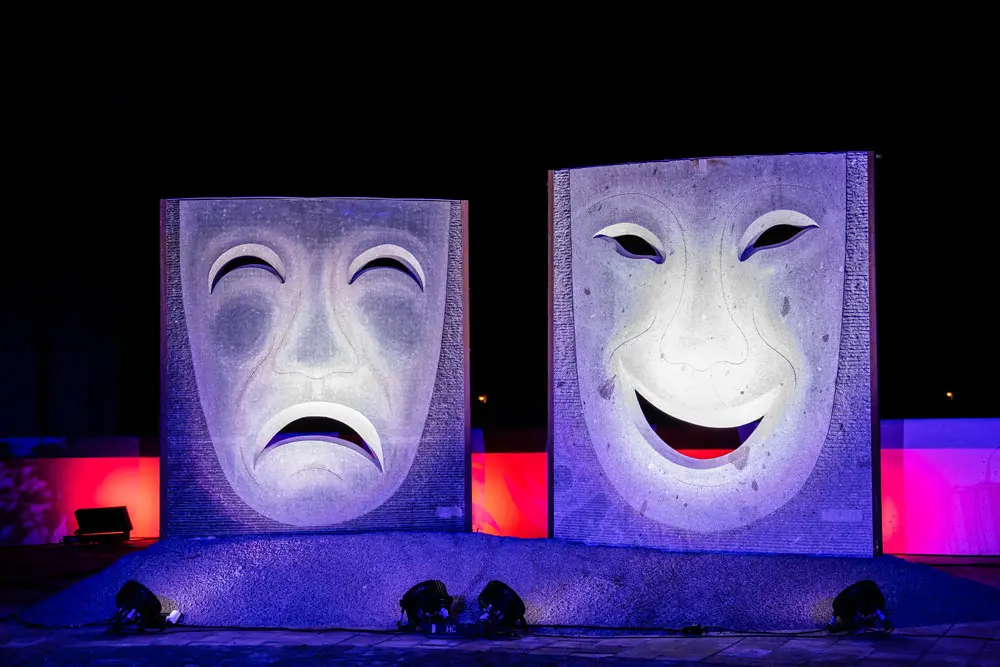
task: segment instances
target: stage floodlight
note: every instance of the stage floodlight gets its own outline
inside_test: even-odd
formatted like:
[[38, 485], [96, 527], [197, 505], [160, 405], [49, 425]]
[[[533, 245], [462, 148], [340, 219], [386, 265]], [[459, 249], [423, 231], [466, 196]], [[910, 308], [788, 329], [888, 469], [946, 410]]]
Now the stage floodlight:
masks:
[[488, 635], [492, 630], [513, 631], [519, 622], [527, 630], [527, 624], [524, 617], [526, 609], [524, 602], [511, 587], [497, 580], [491, 580], [477, 598], [481, 614], [479, 621], [484, 627]]
[[448, 623], [451, 615], [451, 606], [454, 599], [448, 595], [444, 582], [436, 580], [428, 580], [416, 585], [409, 590], [400, 601], [401, 614], [407, 619], [405, 625], [401, 619], [399, 626], [411, 629], [425, 629], [431, 625]]
[[877, 624], [885, 631], [892, 630], [892, 625], [884, 613], [885, 599], [877, 584], [870, 580], [863, 580], [851, 585], [838, 594], [833, 603], [833, 616], [828, 624], [828, 629], [832, 632], [846, 630], [854, 633], [874, 628]]
[[122, 632], [126, 627], [135, 625], [141, 632], [148, 629], [162, 630], [169, 624], [173, 625], [177, 623], [181, 615], [180, 610], [175, 609], [168, 615], [162, 614], [162, 606], [158, 598], [145, 586], [133, 580], [128, 580], [116, 594], [115, 601], [117, 609], [108, 632]]
[[160, 601], [147, 587], [133, 580], [129, 580], [124, 584], [115, 597], [115, 601], [117, 609], [112, 622], [112, 630], [118, 632], [130, 625], [136, 625], [140, 630], [149, 629], [161, 629], [165, 626], [165, 622]]

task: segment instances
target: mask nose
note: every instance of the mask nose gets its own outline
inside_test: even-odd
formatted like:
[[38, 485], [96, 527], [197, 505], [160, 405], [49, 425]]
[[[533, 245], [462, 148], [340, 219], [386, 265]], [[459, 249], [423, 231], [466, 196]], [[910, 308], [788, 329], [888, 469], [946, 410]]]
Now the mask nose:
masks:
[[346, 373], [355, 370], [358, 365], [358, 355], [341, 328], [336, 315], [329, 304], [320, 299], [310, 299], [308, 295], [300, 295], [297, 309], [280, 345], [276, 357], [276, 367], [279, 372], [297, 373], [317, 380], [333, 373]]
[[687, 364], [699, 371], [707, 371], [717, 362], [740, 364], [747, 359], [747, 339], [730, 314], [724, 299], [723, 288], [718, 271], [703, 267], [687, 275], [680, 304], [661, 341], [661, 356], [668, 363]]

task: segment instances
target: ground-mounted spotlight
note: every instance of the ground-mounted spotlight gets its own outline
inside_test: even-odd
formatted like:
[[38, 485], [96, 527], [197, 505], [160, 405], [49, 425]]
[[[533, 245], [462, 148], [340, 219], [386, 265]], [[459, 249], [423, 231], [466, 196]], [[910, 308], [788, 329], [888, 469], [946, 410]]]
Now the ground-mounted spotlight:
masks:
[[428, 580], [414, 586], [407, 592], [400, 601], [401, 615], [405, 616], [406, 622], [399, 621], [399, 627], [433, 633], [437, 632], [438, 626], [450, 626], [451, 609], [453, 598], [449, 595], [443, 582], [436, 580]]
[[64, 538], [64, 543], [115, 544], [129, 541], [133, 526], [127, 509], [124, 505], [114, 507], [76, 509], [74, 513], [79, 527], [71, 537]]
[[137, 626], [139, 630], [155, 629], [162, 630], [167, 623], [175, 624], [180, 616], [180, 612], [176, 610], [167, 615], [163, 615], [161, 604], [157, 597], [145, 586], [133, 580], [128, 580], [116, 595], [115, 600], [117, 610], [112, 620], [111, 632], [120, 632], [132, 625]]
[[483, 626], [487, 635], [494, 633], [511, 634], [519, 624], [527, 631], [527, 626], [524, 615], [526, 610], [525, 604], [513, 589], [499, 580], [491, 580], [477, 598], [481, 614], [479, 621]]
[[833, 616], [828, 624], [828, 629], [832, 632], [846, 630], [855, 633], [880, 626], [882, 631], [890, 631], [893, 627], [884, 613], [885, 599], [877, 584], [870, 580], [863, 580], [851, 585], [838, 594], [833, 603]]

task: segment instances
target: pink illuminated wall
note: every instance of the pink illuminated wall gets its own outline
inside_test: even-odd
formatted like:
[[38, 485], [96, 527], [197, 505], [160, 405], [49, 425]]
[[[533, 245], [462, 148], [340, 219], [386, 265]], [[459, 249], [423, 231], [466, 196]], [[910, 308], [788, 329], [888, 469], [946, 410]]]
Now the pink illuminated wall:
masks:
[[57, 542], [77, 529], [74, 513], [75, 509], [126, 505], [134, 528], [131, 537], [159, 537], [159, 459], [154, 457], [117, 457], [113, 458], [60, 458], [14, 459], [0, 462], [0, 545], [43, 544]]
[[1000, 419], [951, 420], [887, 420], [882, 422], [882, 491], [884, 552], [898, 554], [1000, 555]]
[[[1000, 419], [972, 420], [888, 420], [882, 422], [882, 503], [884, 552], [894, 554], [1000, 555]], [[158, 537], [159, 512], [159, 460], [153, 457], [14, 459], [0, 462], [0, 545], [55, 543], [76, 528], [73, 510], [86, 507], [127, 506], [134, 525], [133, 537]], [[547, 534], [547, 458], [545, 453], [474, 453], [472, 460], [473, 531], [496, 535], [543, 539]]]

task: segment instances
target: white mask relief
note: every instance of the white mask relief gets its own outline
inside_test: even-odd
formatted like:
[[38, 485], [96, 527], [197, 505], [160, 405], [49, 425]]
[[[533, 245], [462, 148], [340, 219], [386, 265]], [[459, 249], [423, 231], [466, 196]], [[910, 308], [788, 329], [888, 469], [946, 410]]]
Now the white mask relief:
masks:
[[223, 473], [237, 495], [260, 514], [294, 527], [327, 526], [354, 519], [383, 504], [399, 487], [412, 465], [429, 410], [441, 348], [448, 258], [448, 203], [341, 199], [289, 200], [187, 200], [180, 208], [180, 274], [187, 331], [202, 410]]
[[807, 170], [778, 172], [764, 162], [731, 159], [694, 169], [691, 161], [572, 170], [570, 184], [573, 318], [580, 397], [588, 433], [605, 478], [618, 495], [645, 517], [679, 529], [709, 533], [744, 526], [784, 505], [800, 490], [817, 462], [829, 425], [838, 361], [844, 284], [845, 232], [843, 185], [830, 189], [828, 175]]

